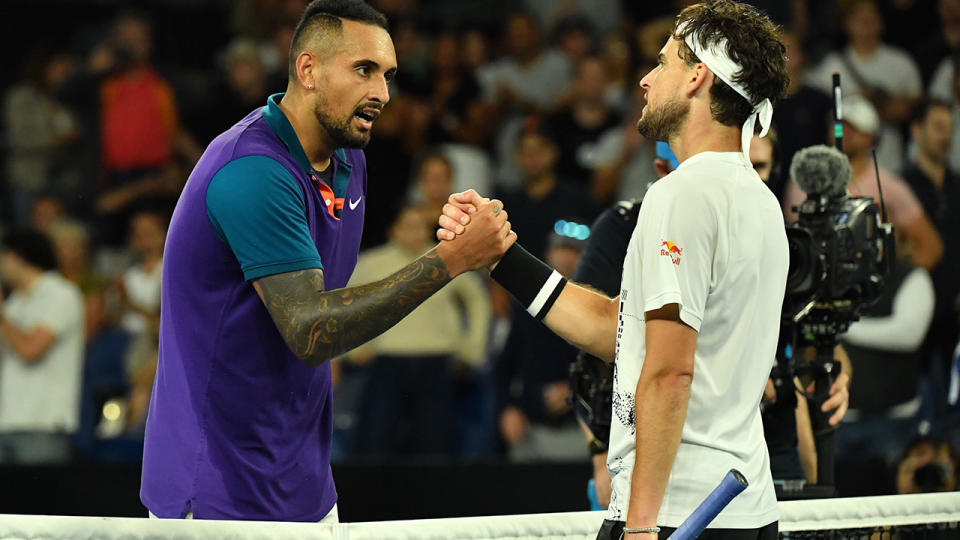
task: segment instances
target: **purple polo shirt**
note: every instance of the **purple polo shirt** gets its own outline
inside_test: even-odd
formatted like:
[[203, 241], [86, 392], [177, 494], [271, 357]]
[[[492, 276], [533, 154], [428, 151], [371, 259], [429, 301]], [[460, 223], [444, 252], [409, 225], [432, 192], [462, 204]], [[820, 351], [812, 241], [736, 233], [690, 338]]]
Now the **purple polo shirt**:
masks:
[[313, 171], [288, 120], [278, 106], [281, 93], [270, 97], [266, 106], [255, 111], [212, 141], [189, 177], [172, 218], [165, 247], [158, 368], [146, 428], [141, 491], [141, 502], [159, 518], [180, 518], [192, 511], [195, 518], [294, 521], [319, 521], [333, 508], [337, 498], [330, 467], [332, 416], [330, 364], [308, 368], [289, 350], [250, 281], [259, 277], [308, 268], [323, 268], [326, 290], [344, 287], [353, 271], [361, 239], [366, 189], [366, 167], [362, 150], [338, 150], [332, 158], [334, 193], [348, 202], [336, 218], [327, 208], [330, 189], [320, 191], [318, 175]]

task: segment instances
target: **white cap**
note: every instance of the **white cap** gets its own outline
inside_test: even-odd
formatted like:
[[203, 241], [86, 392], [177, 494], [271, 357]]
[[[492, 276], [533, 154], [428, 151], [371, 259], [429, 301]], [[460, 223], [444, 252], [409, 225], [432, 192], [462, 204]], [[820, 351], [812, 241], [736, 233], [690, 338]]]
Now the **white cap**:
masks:
[[842, 119], [859, 131], [863, 132], [872, 136], [876, 136], [879, 130], [880, 124], [879, 116], [875, 108], [871, 102], [859, 94], [844, 97], [842, 105]]

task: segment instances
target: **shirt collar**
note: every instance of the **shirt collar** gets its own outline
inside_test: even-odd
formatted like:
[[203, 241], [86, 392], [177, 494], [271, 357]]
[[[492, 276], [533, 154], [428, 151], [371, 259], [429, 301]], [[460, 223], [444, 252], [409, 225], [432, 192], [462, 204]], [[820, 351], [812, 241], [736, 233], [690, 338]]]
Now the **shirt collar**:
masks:
[[[280, 101], [285, 94], [277, 93], [268, 97], [267, 103], [262, 110], [263, 118], [285, 145], [293, 157], [308, 174], [312, 173], [313, 169], [291, 124], [279, 106]], [[337, 164], [349, 170], [352, 165], [346, 158], [346, 152], [341, 147], [334, 151], [332, 158]]]

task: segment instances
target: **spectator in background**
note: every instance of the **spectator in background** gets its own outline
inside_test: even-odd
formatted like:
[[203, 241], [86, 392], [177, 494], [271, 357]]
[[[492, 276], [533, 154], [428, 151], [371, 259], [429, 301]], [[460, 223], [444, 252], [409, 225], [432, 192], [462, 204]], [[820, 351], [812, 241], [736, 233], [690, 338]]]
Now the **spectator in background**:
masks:
[[950, 58], [960, 50], [960, 0], [938, 0], [936, 8], [939, 19], [937, 31], [930, 33], [932, 17], [928, 18], [922, 33], [916, 33], [911, 36], [915, 43], [914, 52], [914, 57], [918, 59], [925, 81], [929, 79], [929, 95], [938, 99], [950, 100], [951, 96], [951, 81], [953, 77], [953, 66]]
[[879, 136], [878, 157], [880, 164], [892, 171], [901, 172], [904, 162], [904, 141], [901, 132], [909, 118], [913, 107], [922, 94], [923, 88], [920, 73], [913, 59], [903, 50], [887, 45], [880, 40], [883, 34], [883, 22], [876, 0], [851, 0], [843, 13], [844, 30], [849, 42], [843, 50], [830, 53], [823, 61], [811, 70], [808, 80], [812, 86], [832, 95], [832, 73], [840, 72], [844, 95], [860, 94], [869, 99], [878, 112], [882, 128], [875, 134]]
[[456, 172], [452, 179], [454, 191], [463, 191], [469, 188], [491, 190], [490, 157], [484, 149], [499, 122], [499, 115], [495, 107], [480, 98], [480, 88], [473, 70], [467, 68], [462, 59], [460, 42], [453, 33], [443, 33], [435, 39], [433, 45], [429, 105], [430, 124], [427, 139], [438, 148], [453, 165]]
[[54, 91], [73, 69], [73, 62], [64, 55], [45, 56], [38, 53], [27, 56], [23, 79], [6, 91], [4, 98], [3, 119], [5, 126], [5, 139], [8, 144], [6, 166], [8, 208], [12, 224], [27, 226], [32, 205], [39, 196], [61, 186], [65, 167], [69, 168], [67, 148], [78, 136], [76, 121], [70, 111], [56, 100]]
[[474, 74], [464, 63], [461, 53], [461, 44], [458, 36], [450, 32], [445, 32], [436, 37], [433, 43], [430, 83], [430, 92], [432, 121], [430, 138], [434, 142], [445, 142], [452, 139], [480, 145], [488, 137], [489, 133], [478, 135], [470, 132], [477, 128], [470, 121], [469, 109], [480, 103], [480, 87]]
[[[450, 455], [454, 448], [454, 394], [453, 373], [465, 366], [478, 369], [485, 361], [485, 346], [491, 315], [489, 295], [478, 275], [470, 273], [458, 277], [425, 301], [394, 327], [348, 354], [347, 359], [354, 364], [369, 365], [370, 377], [361, 405], [358, 450], [361, 454], [381, 456], [412, 455]], [[376, 281], [405, 266], [432, 246], [433, 229], [424, 212], [412, 205], [406, 205], [400, 210], [391, 226], [387, 244], [361, 253], [349, 285]]]
[[[903, 175], [921, 203], [939, 233], [944, 245], [943, 256], [931, 272], [936, 293], [936, 306], [931, 326], [924, 345], [924, 358], [929, 361], [935, 356], [941, 368], [948, 368], [958, 337], [958, 306], [960, 302], [960, 177], [948, 168], [947, 160], [954, 128], [953, 123], [952, 106], [944, 102], [926, 101], [918, 107], [911, 126], [911, 133], [917, 149], [916, 161], [910, 164]], [[946, 372], [942, 369], [931, 373], [934, 380], [939, 381]]]
[[487, 65], [489, 61], [489, 40], [486, 34], [478, 28], [468, 28], [462, 35], [461, 41], [462, 55], [462, 60], [466, 68], [475, 74], [483, 67]]
[[129, 13], [120, 16], [114, 24], [109, 51], [113, 62], [99, 86], [101, 150], [105, 187], [97, 201], [97, 211], [106, 220], [101, 231], [102, 240], [112, 245], [120, 244], [130, 216], [140, 204], [150, 203], [173, 207], [186, 176], [175, 167], [174, 158], [180, 154], [194, 163], [200, 152], [190, 136], [180, 128], [173, 90], [149, 62], [153, 46], [151, 25], [147, 19], [137, 14]]
[[123, 273], [120, 284], [122, 312], [121, 325], [131, 335], [132, 341], [125, 357], [124, 365], [130, 389], [127, 413], [127, 427], [136, 430], [142, 430], [145, 420], [157, 364], [161, 290], [161, 278], [163, 251], [166, 236], [167, 220], [161, 213], [140, 211], [131, 218], [129, 233], [129, 246], [137, 261]]
[[552, 132], [546, 130], [537, 118], [529, 117], [526, 122], [527, 126], [518, 139], [515, 154], [517, 163], [522, 175], [522, 189], [500, 193], [497, 198], [503, 201], [504, 207], [511, 209], [512, 229], [525, 238], [525, 248], [536, 256], [541, 257], [545, 254], [547, 237], [557, 220], [566, 217], [577, 217], [588, 224], [598, 213], [587, 191], [575, 183], [559, 177], [557, 170], [559, 152]]
[[[960, 98], [960, 69], [954, 69], [952, 74], [951, 83], [951, 92], [949, 98], [945, 101], [952, 104], [953, 128], [950, 151], [948, 153], [948, 168], [955, 174], [960, 174]], [[952, 59], [953, 66], [956, 67], [960, 66], [960, 51]]]
[[960, 454], [946, 442], [932, 437], [918, 437], [907, 447], [897, 468], [896, 485], [898, 494], [907, 494], [956, 491], [958, 487], [958, 475], [960, 475]]
[[591, 28], [595, 28], [602, 33], [606, 33], [615, 29], [622, 21], [622, 13], [621, 2], [617, 0], [523, 0], [523, 4], [536, 19], [541, 28], [561, 27], [567, 21], [574, 18], [584, 20]]
[[[880, 165], [880, 178], [888, 219], [900, 233], [900, 239], [910, 244], [909, 251], [914, 265], [928, 270], [934, 268], [942, 256], [943, 246], [939, 235], [907, 183]], [[861, 96], [852, 96], [844, 99], [843, 108], [843, 151], [849, 159], [852, 172], [851, 178], [847, 185], [847, 193], [853, 196], [872, 196], [878, 205], [880, 200], [875, 170], [870, 151], [873, 147], [880, 127], [880, 119], [872, 104]], [[792, 209], [806, 199], [806, 194], [792, 181], [788, 184], [783, 203], [784, 216], [788, 222], [795, 222], [798, 214]], [[897, 252], [906, 252], [907, 246], [898, 241]]]
[[44, 234], [49, 234], [53, 226], [65, 217], [65, 211], [63, 203], [58, 197], [51, 195], [43, 195], [33, 201], [30, 211], [30, 227]]
[[430, 224], [435, 221], [442, 212], [442, 207], [447, 201], [449, 194], [453, 192], [453, 168], [451, 162], [442, 153], [436, 152], [427, 153], [421, 160], [416, 175], [416, 186], [415, 198], [424, 212], [424, 216]]
[[255, 42], [243, 38], [232, 41], [223, 55], [223, 75], [211, 93], [211, 98], [204, 108], [206, 114], [201, 114], [202, 120], [196, 127], [198, 142], [205, 146], [216, 136], [257, 108], [261, 106], [268, 95], [267, 84], [260, 52]]
[[555, 107], [557, 101], [569, 87], [571, 76], [571, 66], [563, 54], [555, 50], [544, 48], [538, 23], [528, 13], [515, 13], [508, 18], [505, 27], [504, 45], [506, 56], [480, 68], [477, 75], [487, 100], [497, 104], [504, 110], [537, 110], [548, 111]]
[[918, 391], [922, 345], [934, 312], [934, 287], [927, 270], [915, 266], [910, 262], [909, 251], [898, 248], [899, 259], [885, 282], [879, 300], [868, 309], [859, 321], [853, 323], [841, 339], [858, 382], [851, 387], [850, 408], [836, 434], [837, 458], [880, 458], [891, 466], [910, 439], [917, 434], [921, 401]]
[[[798, 34], [791, 31], [784, 31], [780, 37], [787, 50], [787, 69], [790, 81], [786, 96], [777, 103], [773, 119], [778, 131], [783, 135], [780, 145], [783, 166], [788, 169], [796, 152], [803, 148], [818, 144], [825, 144], [832, 124], [832, 101], [828, 94], [823, 92], [821, 86], [812, 86], [806, 76], [806, 54]], [[780, 184], [770, 184], [777, 196], [782, 200], [784, 186]], [[843, 88], [846, 92], [846, 80]]]
[[391, 85], [393, 90], [397, 90], [405, 94], [410, 94], [425, 98], [430, 90], [429, 80], [431, 55], [428, 41], [421, 33], [415, 21], [409, 17], [398, 17], [391, 20], [391, 34], [394, 41], [398, 64], [404, 66], [404, 71], [399, 72]]
[[296, 24], [299, 14], [290, 21], [279, 25], [271, 32], [267, 41], [261, 42], [260, 49], [261, 60], [265, 74], [267, 94], [284, 91], [288, 80], [288, 65], [287, 61], [290, 47]]
[[594, 28], [590, 21], [584, 15], [574, 14], [560, 19], [554, 27], [552, 41], [557, 49], [566, 56], [571, 66], [577, 66], [594, 48]]
[[[504, 348], [494, 365], [500, 433], [507, 445], [508, 459], [518, 462], [543, 461], [585, 461], [589, 455], [583, 441], [584, 435], [566, 400], [570, 392], [568, 370], [569, 361], [577, 355], [574, 348], [537, 321], [527, 316], [519, 316], [515, 318]], [[551, 231], [544, 261], [569, 279], [577, 267], [583, 247], [583, 241]]]
[[62, 276], [79, 288], [84, 297], [85, 313], [85, 338], [88, 344], [106, 323], [108, 318], [105, 295], [106, 283], [93, 269], [90, 239], [88, 230], [82, 223], [69, 219], [59, 219], [50, 229], [48, 235], [52, 243], [57, 261], [58, 269]]
[[607, 80], [603, 60], [596, 56], [584, 56], [576, 66], [570, 105], [558, 110], [544, 118], [544, 127], [555, 135], [555, 140], [559, 154], [557, 166], [563, 173], [566, 178], [590, 189], [597, 202], [607, 202], [600, 196], [605, 195], [593, 185], [594, 170], [596, 166], [596, 155], [597, 143], [602, 134], [618, 125], [619, 121], [607, 106], [604, 100]]
[[56, 272], [56, 259], [49, 240], [41, 233], [31, 230], [15, 230], [5, 236], [0, 254], [0, 275], [10, 294], [0, 302], [0, 464], [45, 464], [67, 462], [71, 456], [71, 434], [78, 428], [80, 391], [84, 344], [84, 309], [80, 290]]
[[147, 335], [155, 336], [159, 320], [161, 275], [164, 243], [166, 236], [166, 220], [160, 213], [141, 211], [131, 218], [129, 232], [129, 247], [135, 258], [135, 263], [125, 271], [121, 278], [122, 303], [124, 307], [121, 322], [124, 329], [134, 336]]

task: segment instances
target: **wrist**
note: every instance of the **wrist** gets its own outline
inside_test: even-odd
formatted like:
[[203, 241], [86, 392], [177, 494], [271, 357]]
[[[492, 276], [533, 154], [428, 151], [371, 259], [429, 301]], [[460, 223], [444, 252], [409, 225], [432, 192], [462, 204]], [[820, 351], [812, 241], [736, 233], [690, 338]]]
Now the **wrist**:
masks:
[[461, 261], [456, 249], [454, 249], [450, 241], [441, 241], [434, 249], [438, 257], [443, 263], [451, 280], [466, 271]]
[[530, 315], [539, 320], [545, 316], [559, 296], [567, 280], [555, 270], [529, 253], [519, 244], [515, 243], [507, 251], [500, 260], [494, 271], [491, 272], [491, 278], [503, 287], [521, 304]]

